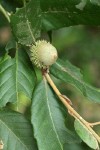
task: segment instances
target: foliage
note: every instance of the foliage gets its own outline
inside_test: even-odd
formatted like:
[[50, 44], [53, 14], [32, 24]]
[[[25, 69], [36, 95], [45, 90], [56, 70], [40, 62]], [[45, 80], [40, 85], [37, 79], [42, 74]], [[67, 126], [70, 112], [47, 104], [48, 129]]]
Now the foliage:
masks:
[[[0, 114], [0, 139], [2, 142], [4, 150], [8, 149], [9, 150], [13, 149], [28, 150], [33, 150], [37, 149], [42, 150], [72, 150], [74, 146], [77, 150], [83, 150], [85, 146], [88, 149], [95, 149], [99, 148], [97, 139], [91, 134], [90, 130], [85, 129], [84, 125], [77, 120], [73, 123], [76, 129], [68, 127], [67, 120], [69, 115], [64, 107], [61, 102], [59, 102], [58, 98], [41, 73], [39, 74], [42, 78], [40, 82], [38, 79], [38, 75], [37, 70], [32, 64], [30, 60], [29, 55], [30, 46], [35, 43], [36, 40], [41, 39], [41, 32], [48, 33], [48, 31], [56, 30], [63, 27], [67, 27], [77, 25], [100, 25], [100, 2], [96, 0], [89, 1], [72, 0], [71, 1], [65, 0], [60, 1], [54, 0], [55, 1], [47, 0], [49, 1], [41, 0], [32, 0], [24, 1], [14, 0], [14, 3], [9, 0], [5, 1], [1, 0], [0, 3], [0, 15], [3, 19], [0, 23], [0, 27], [5, 27], [5, 25], [10, 28], [10, 36], [8, 40], [2, 44], [4, 44], [0, 49]], [[83, 76], [80, 72], [80, 69], [73, 65], [67, 60], [66, 62], [59, 58], [56, 63], [50, 67], [50, 74], [56, 78], [61, 80], [61, 82], [64, 82], [76, 87], [83, 95], [93, 102], [100, 103], [100, 90], [90, 85], [84, 81]], [[82, 143], [81, 138], [88, 146]], [[51, 37], [50, 33], [48, 37]]]

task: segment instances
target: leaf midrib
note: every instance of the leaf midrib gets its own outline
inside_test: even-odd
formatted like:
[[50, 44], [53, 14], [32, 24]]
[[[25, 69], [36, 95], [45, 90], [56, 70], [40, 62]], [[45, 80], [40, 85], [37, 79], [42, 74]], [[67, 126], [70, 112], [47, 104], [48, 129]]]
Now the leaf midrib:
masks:
[[16, 77], [15, 81], [16, 80], [15, 84], [16, 88], [15, 87], [16, 91], [16, 101], [17, 99], [16, 107], [18, 111], [18, 48], [16, 43], [16, 56], [15, 60], [16, 66], [15, 79]]
[[54, 124], [52, 116], [51, 111], [49, 104], [48, 95], [47, 87], [46, 83], [47, 85], [45, 78], [44, 80], [45, 86], [45, 90], [46, 94], [45, 92], [47, 99], [46, 97], [48, 109], [51, 120], [53, 128], [54, 128], [55, 133], [57, 137], [58, 143], [60, 144], [61, 150], [63, 150], [63, 148], [58, 135], [56, 129], [55, 125]]

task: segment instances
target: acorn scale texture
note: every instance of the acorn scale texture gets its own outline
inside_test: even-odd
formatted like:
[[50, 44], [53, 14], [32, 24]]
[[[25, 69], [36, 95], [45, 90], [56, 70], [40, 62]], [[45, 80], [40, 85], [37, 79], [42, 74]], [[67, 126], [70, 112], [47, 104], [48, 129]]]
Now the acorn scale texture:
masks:
[[34, 64], [39, 68], [47, 68], [53, 64], [54, 64], [57, 59], [58, 56], [56, 48], [51, 44], [48, 42], [44, 40], [39, 41], [41, 40], [38, 41], [34, 44], [36, 45], [33, 45], [30, 49], [31, 54], [30, 52], [30, 58], [33, 64]]

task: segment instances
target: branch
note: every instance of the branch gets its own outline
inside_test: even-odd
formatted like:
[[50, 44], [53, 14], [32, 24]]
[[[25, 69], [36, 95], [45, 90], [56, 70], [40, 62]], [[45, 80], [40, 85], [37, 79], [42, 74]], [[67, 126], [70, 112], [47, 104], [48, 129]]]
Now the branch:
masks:
[[79, 119], [86, 127], [93, 135], [97, 140], [100, 144], [100, 138], [91, 127], [93, 124], [91, 123], [89, 123], [82, 118], [74, 109], [75, 108], [72, 108], [69, 102], [69, 98], [68, 97], [64, 97], [60, 92], [52, 80], [48, 73], [44, 73], [44, 76], [48, 82], [55, 92], [59, 98], [68, 110], [68, 111], [70, 114], [71, 115], [76, 119]]
[[93, 122], [95, 123], [90, 123], [88, 124], [92, 127], [98, 125], [100, 125], [100, 122]]
[[6, 18], [10, 24], [10, 18], [7, 11], [5, 10], [1, 4], [0, 5], [0, 10]]

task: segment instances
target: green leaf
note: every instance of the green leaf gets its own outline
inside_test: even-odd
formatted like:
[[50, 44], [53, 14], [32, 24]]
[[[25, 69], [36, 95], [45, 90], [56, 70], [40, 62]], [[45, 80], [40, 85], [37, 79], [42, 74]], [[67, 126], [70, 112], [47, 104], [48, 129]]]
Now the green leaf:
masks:
[[77, 118], [77, 121], [76, 119], [74, 123], [75, 129], [77, 133], [86, 144], [90, 147], [94, 149], [99, 149], [98, 141], [96, 139], [92, 134], [85, 126], [86, 125], [82, 124]]
[[13, 38], [9, 40], [5, 48], [5, 49], [7, 52], [11, 49], [16, 48], [16, 42]]
[[85, 0], [61, 0], [63, 1], [52, 0], [54, 1], [48, 0], [48, 2], [47, 2], [44, 0], [40, 0], [40, 6], [42, 13], [42, 28], [46, 30], [51, 30], [60, 28], [68, 26], [79, 25], [81, 24], [86, 25], [99, 25], [100, 23], [100, 19], [99, 21], [100, 15], [100, 2], [96, 2], [99, 0], [91, 0], [93, 1]]
[[35, 141], [33, 137], [32, 131], [32, 127], [29, 121], [27, 120], [26, 119], [22, 114], [12, 111], [8, 110], [10, 111], [3, 109], [5, 110], [0, 111], [0, 140], [2, 140], [3, 146], [4, 147], [3, 150], [10, 150], [14, 149], [19, 150], [17, 149], [22, 150], [37, 150], [36, 142]]
[[50, 88], [46, 81], [45, 82], [45, 78], [38, 86], [35, 91], [34, 94], [32, 104], [32, 123], [34, 130], [34, 135], [37, 141], [38, 146], [39, 150], [63, 150], [63, 144], [66, 143], [71, 143], [80, 142], [80, 140], [75, 133], [71, 132], [70, 130], [66, 128], [65, 123], [65, 119], [64, 115], [61, 110], [60, 104], [56, 101], [56, 98]]
[[17, 102], [13, 103], [9, 103], [7, 106], [12, 110], [17, 111], [24, 114], [28, 111], [26, 110], [29, 110], [31, 105], [31, 99], [30, 99], [27, 97], [26, 97], [24, 93], [20, 92], [18, 94], [18, 98]]
[[13, 28], [13, 31], [16, 36], [17, 37], [19, 42], [26, 45], [33, 43], [37, 37], [38, 37], [41, 30], [42, 29], [46, 31], [47, 31], [64, 27], [68, 26], [84, 24], [82, 25], [100, 25], [100, 2], [97, 0], [87, 1], [89, 0], [70, 0], [72, 1], [66, 0], [59, 1], [55, 0], [51, 1], [51, 0], [46, 1], [44, 0], [30, 0], [30, 2], [26, 4], [23, 8], [17, 10], [15, 14], [11, 16], [11, 24]]
[[73, 143], [69, 144], [65, 144], [64, 149], [65, 150], [90, 150], [92, 149], [85, 144], [82, 143], [84, 142], [77, 144], [71, 144]]
[[64, 62], [63, 61], [59, 59], [51, 68], [51, 73], [56, 77], [60, 79], [65, 82], [73, 85], [82, 92], [84, 96], [85, 96], [89, 99], [95, 102], [99, 102], [100, 104], [100, 90], [93, 87], [84, 82], [82, 74], [81, 74], [79, 69], [78, 68], [74, 66], [69, 62], [68, 61]]
[[32, 67], [30, 63], [29, 57], [28, 57], [27, 53], [23, 50], [20, 49], [16, 51], [16, 55], [15, 58], [11, 58], [11, 57], [7, 55], [3, 58], [0, 61], [0, 107], [1, 107], [5, 106], [7, 102], [17, 102], [18, 100], [18, 94], [19, 92], [23, 92], [25, 95], [31, 99], [32, 97], [32, 93], [35, 85], [36, 79], [33, 68]]
[[35, 43], [35, 37], [38, 37], [40, 34], [41, 18], [40, 20], [41, 14], [39, 17], [40, 10], [39, 5], [39, 1], [36, 0], [32, 1], [34, 0], [30, 1], [27, 5], [25, 4], [24, 8], [18, 9], [17, 10], [15, 14], [11, 16], [11, 22], [13, 29], [14, 34], [15, 34], [18, 39], [18, 42], [22, 44], [29, 45], [33, 43], [34, 41]]

